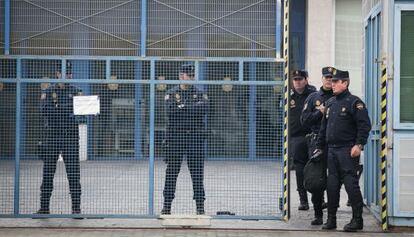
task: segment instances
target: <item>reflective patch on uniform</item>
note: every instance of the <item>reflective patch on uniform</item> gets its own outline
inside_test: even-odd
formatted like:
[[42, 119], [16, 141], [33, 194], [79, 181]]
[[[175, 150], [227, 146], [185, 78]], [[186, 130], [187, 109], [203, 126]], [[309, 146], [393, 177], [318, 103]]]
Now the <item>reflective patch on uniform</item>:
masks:
[[308, 105], [308, 103], [305, 103], [303, 110], [306, 110]]
[[356, 106], [357, 109], [362, 110], [364, 108], [364, 104], [362, 103], [357, 103]]
[[292, 99], [290, 102], [290, 108], [292, 108], [296, 107], [295, 102], [296, 101]]
[[326, 119], [330, 118], [329, 117], [330, 108], [328, 108], [326, 112]]
[[46, 98], [46, 93], [42, 93], [41, 96], [41, 100], [47, 99]]
[[168, 94], [166, 94], [164, 98], [165, 100], [169, 100], [170, 99], [170, 95]]
[[346, 108], [344, 106], [342, 109], [342, 112], [345, 112], [346, 110]]
[[203, 94], [203, 98], [206, 100], [208, 100], [208, 98], [207, 94]]

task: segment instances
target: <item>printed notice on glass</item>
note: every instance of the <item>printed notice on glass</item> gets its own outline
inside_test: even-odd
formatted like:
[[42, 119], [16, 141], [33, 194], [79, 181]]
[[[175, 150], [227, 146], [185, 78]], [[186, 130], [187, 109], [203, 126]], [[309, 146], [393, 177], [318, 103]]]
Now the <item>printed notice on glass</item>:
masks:
[[100, 112], [100, 101], [99, 96], [95, 95], [91, 95], [93, 96], [74, 96], [73, 99], [73, 103], [74, 115], [98, 115]]

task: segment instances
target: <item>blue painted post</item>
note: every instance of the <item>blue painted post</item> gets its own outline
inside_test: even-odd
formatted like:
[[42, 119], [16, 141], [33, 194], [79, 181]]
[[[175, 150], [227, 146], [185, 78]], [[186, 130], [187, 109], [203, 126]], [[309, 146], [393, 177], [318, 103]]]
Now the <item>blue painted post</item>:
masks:
[[9, 55], [10, 51], [10, 0], [5, 0], [4, 13], [4, 52], [5, 55]]
[[[135, 159], [142, 159], [141, 144], [142, 131], [141, 126], [141, 111], [142, 89], [142, 85], [137, 83], [136, 85], [135, 83], [135, 101], [134, 105], [135, 109], [134, 108], [135, 113], [134, 118], [134, 147]], [[142, 79], [143, 63], [142, 61], [134, 61], [134, 66], [135, 80], [139, 80]]]
[[[73, 76], [74, 78], [85, 79], [89, 79], [90, 69], [90, 61], [88, 60], [73, 60], [72, 63], [72, 70]], [[93, 134], [91, 118], [89, 115], [87, 118], [87, 159], [94, 159], [94, 156], [93, 149], [91, 141], [93, 141]], [[90, 84], [75, 84], [75, 86], [79, 86], [82, 89], [83, 95], [90, 95], [91, 93], [91, 89]], [[62, 78], [66, 78], [66, 59], [62, 60]], [[82, 69], [84, 68], [86, 70], [75, 70], [78, 69]]]
[[238, 68], [238, 81], [243, 81], [244, 73], [244, 61], [239, 61]]
[[[248, 136], [249, 144], [249, 159], [253, 161], [256, 157], [256, 85], [251, 85], [249, 91], [249, 138]], [[256, 63], [254, 62], [250, 62], [249, 65], [249, 77], [250, 81], [256, 81]]]
[[145, 57], [146, 55], [146, 45], [147, 27], [147, 0], [141, 0], [141, 27], [140, 48], [140, 53], [141, 57]]
[[282, 58], [281, 53], [282, 35], [282, 31], [281, 22], [282, 16], [282, 2], [281, 0], [277, 0], [276, 5], [276, 30], [275, 34], [276, 40], [275, 38], [276, 46], [276, 58]]
[[155, 96], [155, 61], [151, 59], [150, 70], [150, 125], [150, 135], [149, 158], [149, 215], [154, 215], [154, 174], [155, 144], [155, 133]]
[[19, 213], [20, 192], [20, 136], [21, 126], [20, 122], [21, 118], [21, 66], [21, 59], [17, 59], [17, 70], [16, 93], [16, 123], [15, 146], [15, 169], [14, 192], [14, 215], [18, 215]]

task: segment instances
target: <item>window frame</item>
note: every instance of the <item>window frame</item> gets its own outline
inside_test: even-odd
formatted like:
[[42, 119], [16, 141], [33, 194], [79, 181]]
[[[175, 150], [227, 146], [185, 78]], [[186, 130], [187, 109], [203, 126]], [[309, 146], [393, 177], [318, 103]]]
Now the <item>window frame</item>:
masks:
[[401, 59], [400, 61], [401, 53], [401, 11], [414, 11], [414, 3], [400, 3], [395, 5], [394, 11], [395, 15], [394, 22], [394, 46], [393, 44], [394, 50], [394, 85], [393, 83], [394, 91], [394, 95], [393, 100], [394, 98], [393, 107], [394, 108], [393, 114], [394, 120], [393, 125], [395, 129], [408, 130], [414, 130], [414, 122], [409, 123], [400, 121], [400, 114], [401, 112], [400, 107], [401, 103], [400, 94], [400, 85], [401, 87], [400, 73]]

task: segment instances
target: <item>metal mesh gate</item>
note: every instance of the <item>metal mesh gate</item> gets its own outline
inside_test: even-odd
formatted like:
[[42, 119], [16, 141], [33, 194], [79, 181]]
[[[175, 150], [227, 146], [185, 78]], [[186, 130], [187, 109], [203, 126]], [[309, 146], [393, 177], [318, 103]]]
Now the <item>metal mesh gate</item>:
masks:
[[[204, 200], [205, 214], [230, 218], [281, 218], [280, 201], [283, 197], [282, 168], [283, 112], [282, 108], [283, 72], [284, 62], [280, 60], [282, 1], [258, 0], [205, 1], [123, 0], [99, 1], [5, 0], [0, 2], [0, 28], [0, 49], [4, 54], [0, 59], [0, 216], [14, 216], [33, 217], [35, 212], [48, 205], [51, 217], [73, 217], [74, 213], [87, 217], [152, 217], [159, 215], [166, 199], [174, 196], [171, 212], [175, 214], [196, 213], [196, 201]], [[73, 101], [79, 96], [98, 96], [100, 113], [96, 115], [75, 115]], [[188, 81], [179, 80], [182, 65], [190, 66], [195, 77]], [[167, 193], [165, 189], [171, 189], [171, 174], [177, 174], [176, 191]], [[188, 103], [196, 105], [205, 103], [205, 111], [200, 114], [198, 108], [188, 108]], [[170, 159], [181, 161], [166, 172]], [[177, 121], [183, 128], [181, 132], [170, 126]], [[192, 89], [186, 94], [180, 90], [182, 84]], [[181, 119], [173, 120], [179, 111], [186, 111]], [[189, 125], [198, 122], [196, 131]]]
[[[165, 198], [166, 161], [171, 151], [165, 143], [170, 135], [166, 95], [170, 92], [175, 104], [179, 99], [173, 91], [180, 83], [199, 90], [201, 94], [190, 94], [191, 100], [204, 99], [208, 101], [208, 109], [200, 119], [203, 126], [203, 138], [197, 146], [181, 148], [194, 151], [202, 157], [200, 165], [191, 171], [191, 153], [180, 154], [181, 150], [175, 150], [183, 159], [177, 181], [175, 195], [172, 205], [172, 212], [176, 214], [191, 214], [196, 212], [192, 182], [195, 174], [201, 174], [205, 192], [205, 211], [207, 215], [233, 214], [237, 217], [280, 218], [279, 200], [282, 196], [282, 81], [283, 63], [271, 62], [231, 61], [204, 61], [146, 60], [139, 58], [127, 60], [102, 58], [98, 59], [78, 59], [22, 58], [18, 57], [13, 59], [0, 59], [0, 66], [2, 70], [0, 95], [3, 102], [0, 106], [2, 148], [0, 152], [1, 192], [2, 215], [32, 216], [42, 205], [42, 190], [51, 189], [50, 214], [59, 217], [71, 215], [75, 200], [80, 202], [81, 214], [85, 216], [150, 216], [159, 215]], [[98, 95], [100, 102], [100, 113], [96, 115], [74, 116], [70, 102], [79, 90], [84, 95]], [[195, 79], [185, 82], [178, 80], [180, 68], [184, 63], [195, 67]], [[42, 184], [47, 176], [45, 168], [48, 159], [54, 160], [47, 168], [56, 168], [52, 185]], [[184, 138], [188, 144], [194, 144], [191, 136], [172, 131], [176, 139]], [[61, 97], [59, 84], [70, 91]], [[66, 103], [70, 104], [67, 110], [53, 110]], [[43, 105], [44, 93], [53, 107]], [[74, 159], [80, 159], [78, 176]], [[60, 72], [66, 72], [66, 78], [57, 79]], [[70, 139], [74, 133], [77, 137], [76, 141]], [[78, 178], [81, 188], [75, 187]], [[43, 140], [43, 151], [38, 146]], [[73, 196], [78, 191], [81, 195]]]

